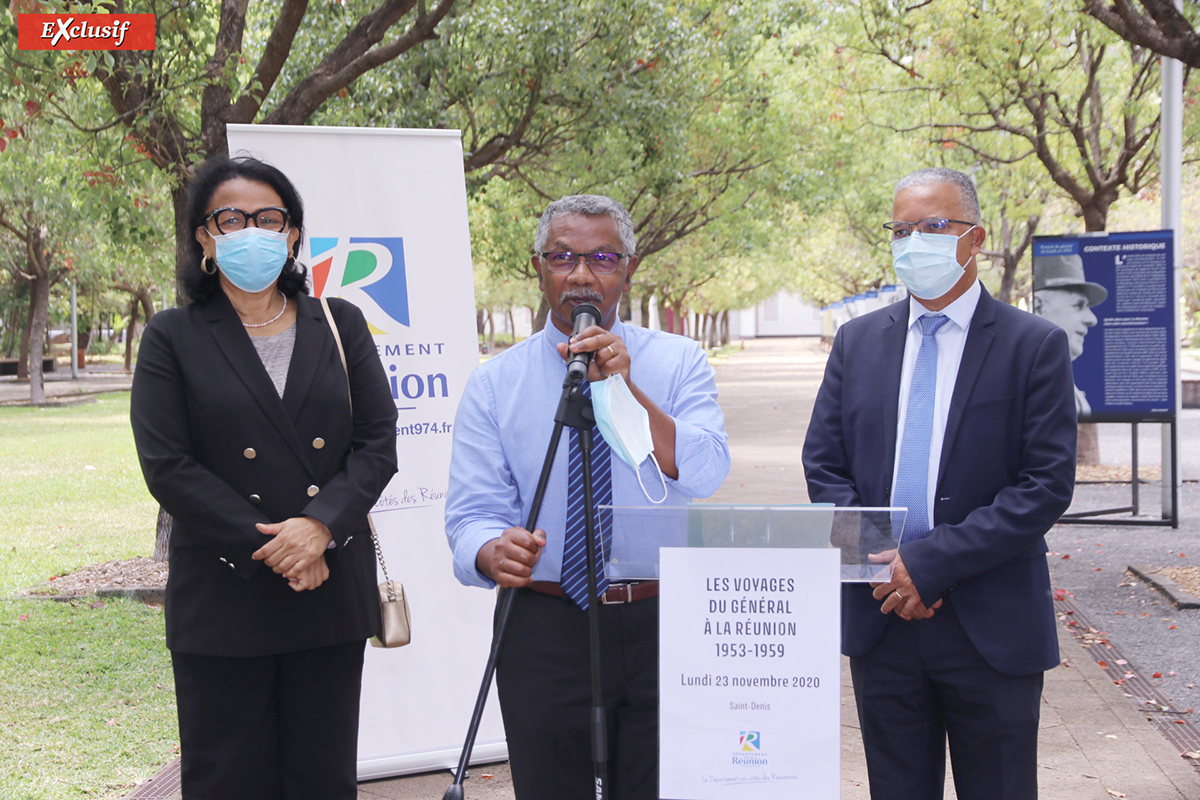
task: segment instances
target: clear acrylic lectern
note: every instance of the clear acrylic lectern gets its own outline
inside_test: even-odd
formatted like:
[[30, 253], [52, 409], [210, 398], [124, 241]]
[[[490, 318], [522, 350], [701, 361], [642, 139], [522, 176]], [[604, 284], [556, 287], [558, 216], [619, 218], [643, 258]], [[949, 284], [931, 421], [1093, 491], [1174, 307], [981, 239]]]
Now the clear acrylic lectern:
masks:
[[604, 506], [600, 515], [606, 574], [613, 581], [658, 579], [659, 575], [659, 547], [750, 548], [787, 548], [840, 549], [842, 582], [872, 582], [889, 580], [891, 556], [898, 546], [895, 536], [902, 528], [906, 508], [837, 508], [827, 505], [763, 505], [693, 503], [686, 506]]

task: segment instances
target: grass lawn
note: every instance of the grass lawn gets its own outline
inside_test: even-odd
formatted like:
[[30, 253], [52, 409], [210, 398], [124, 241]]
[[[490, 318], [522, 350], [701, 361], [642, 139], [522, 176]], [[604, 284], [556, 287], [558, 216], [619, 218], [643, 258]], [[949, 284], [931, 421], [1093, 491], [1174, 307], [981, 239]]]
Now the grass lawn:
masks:
[[142, 483], [128, 421], [128, 393], [101, 395], [95, 403], [65, 408], [0, 408], [0, 620], [0, 784], [0, 799], [31, 800], [85, 797], [119, 798], [175, 756], [178, 738], [169, 658], [163, 642], [162, 611], [134, 601], [88, 599], [69, 603], [14, 598], [19, 590], [95, 562], [151, 554], [157, 507]]

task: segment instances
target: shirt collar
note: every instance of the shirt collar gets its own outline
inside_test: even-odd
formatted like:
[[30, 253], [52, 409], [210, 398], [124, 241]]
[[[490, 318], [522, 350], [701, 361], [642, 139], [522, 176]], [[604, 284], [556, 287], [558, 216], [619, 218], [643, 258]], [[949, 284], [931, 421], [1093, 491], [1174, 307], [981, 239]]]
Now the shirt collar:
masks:
[[918, 319], [924, 315], [942, 314], [946, 316], [963, 330], [967, 330], [975, 311], [982, 292], [981, 284], [977, 279], [963, 294], [940, 311], [934, 312], [924, 306], [914, 296], [909, 297], [910, 310], [909, 314], [910, 328], [917, 324]]

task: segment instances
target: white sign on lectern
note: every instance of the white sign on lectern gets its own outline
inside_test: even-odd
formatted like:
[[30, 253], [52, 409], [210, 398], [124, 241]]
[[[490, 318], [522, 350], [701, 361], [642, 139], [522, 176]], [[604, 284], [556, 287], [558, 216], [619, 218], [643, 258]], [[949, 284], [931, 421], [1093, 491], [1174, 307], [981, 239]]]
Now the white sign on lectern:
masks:
[[662, 548], [660, 558], [660, 798], [675, 800], [793, 800], [798, 797], [837, 799], [840, 786], [839, 552], [835, 549]]

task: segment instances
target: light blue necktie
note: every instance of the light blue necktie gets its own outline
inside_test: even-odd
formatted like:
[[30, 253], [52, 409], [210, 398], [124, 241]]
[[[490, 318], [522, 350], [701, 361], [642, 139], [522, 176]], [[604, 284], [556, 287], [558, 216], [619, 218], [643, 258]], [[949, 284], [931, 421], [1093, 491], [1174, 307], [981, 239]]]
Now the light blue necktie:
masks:
[[937, 378], [937, 349], [936, 333], [949, 318], [944, 315], [923, 315], [918, 321], [921, 328], [922, 337], [911, 379], [906, 409], [906, 416], [893, 501], [893, 505], [908, 508], [900, 542], [919, 540], [929, 533], [928, 518], [928, 472]]
[[[584, 610], [588, 609], [586, 555], [586, 524], [583, 479], [583, 461], [579, 441], [579, 430], [572, 428], [569, 435], [568, 480], [567, 511], [560, 582], [564, 594]], [[610, 449], [597, 428], [592, 428], [592, 468], [593, 500], [596, 507], [612, 504]], [[597, 591], [602, 594], [609, 585], [604, 573], [603, 546], [611, 537], [609, 521], [612, 513], [596, 511]], [[583, 394], [590, 398], [590, 386], [586, 380], [583, 385]]]

